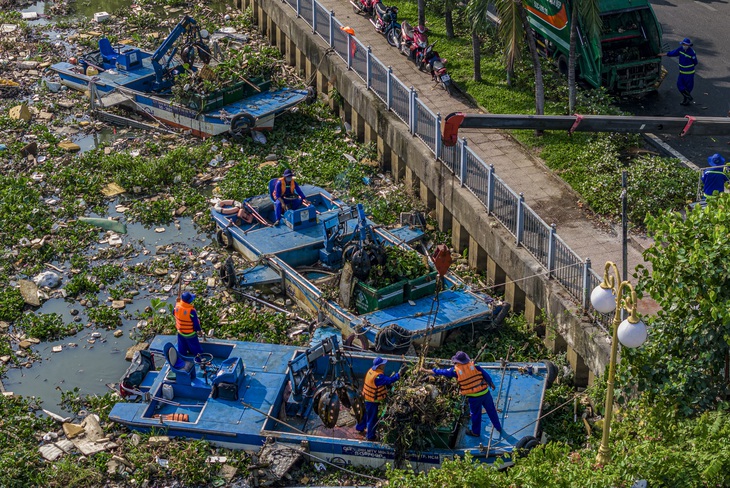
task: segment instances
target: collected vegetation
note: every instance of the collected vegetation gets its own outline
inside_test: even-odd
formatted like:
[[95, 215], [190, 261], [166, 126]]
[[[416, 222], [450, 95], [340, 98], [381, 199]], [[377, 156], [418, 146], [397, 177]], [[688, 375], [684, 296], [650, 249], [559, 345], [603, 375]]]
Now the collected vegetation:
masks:
[[395, 449], [395, 465], [401, 467], [406, 451], [410, 450], [420, 452], [433, 448], [443, 449], [449, 447], [449, 439], [455, 432], [463, 410], [463, 403], [458, 391], [458, 383], [446, 377], [433, 377], [427, 382], [416, 365], [412, 365], [402, 372], [400, 380], [394, 384], [385, 401], [384, 413], [381, 417], [379, 428], [383, 434], [383, 441]]
[[421, 277], [427, 274], [430, 270], [426, 256], [420, 254], [414, 250], [402, 248], [398, 246], [385, 246], [385, 253], [386, 256], [385, 263], [381, 265], [377, 264], [371, 267], [366, 283], [370, 286], [376, 289], [380, 289], [403, 280], [410, 280]]

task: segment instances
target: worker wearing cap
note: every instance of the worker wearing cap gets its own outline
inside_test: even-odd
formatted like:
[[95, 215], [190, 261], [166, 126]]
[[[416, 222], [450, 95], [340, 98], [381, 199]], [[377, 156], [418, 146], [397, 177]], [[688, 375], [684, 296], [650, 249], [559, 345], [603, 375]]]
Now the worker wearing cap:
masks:
[[679, 71], [677, 82], [677, 87], [679, 91], [683, 96], [683, 101], [679, 103], [685, 106], [690, 104], [693, 98], [691, 94], [694, 84], [695, 67], [698, 63], [697, 57], [695, 52], [692, 48], [692, 41], [688, 38], [684, 38], [680, 43], [680, 47], [659, 56], [678, 57]]
[[376, 440], [375, 433], [378, 416], [378, 408], [381, 401], [385, 399], [387, 392], [387, 387], [400, 379], [399, 372], [389, 376], [384, 375], [384, 368], [387, 360], [378, 356], [373, 362], [373, 366], [367, 371], [362, 392], [365, 402], [365, 414], [363, 418], [355, 427], [358, 432], [366, 435], [367, 440], [372, 441]]
[[459, 351], [451, 359], [454, 365], [452, 368], [430, 370], [423, 368], [422, 371], [436, 376], [443, 376], [451, 378], [456, 378], [460, 389], [460, 393], [468, 398], [471, 420], [471, 429], [466, 430], [466, 435], [474, 437], [481, 437], [482, 408], [486, 409], [489, 418], [494, 428], [501, 432], [502, 427], [489, 389], [495, 390], [495, 386], [489, 374], [479, 366], [474, 363], [465, 352]]
[[354, 29], [349, 26], [340, 26], [340, 30], [350, 35], [350, 52], [351, 58], [354, 58], [357, 50], [357, 45], [354, 39], [355, 33]]
[[726, 184], [730, 179], [726, 171], [725, 160], [720, 154], [716, 153], [709, 157], [708, 158], [709, 168], [704, 169], [701, 178], [704, 187], [703, 191], [705, 197], [711, 196], [716, 193], [720, 193], [724, 192]]
[[192, 356], [203, 353], [203, 351], [198, 339], [198, 335], [201, 331], [201, 328], [197, 313], [192, 303], [195, 298], [195, 294], [185, 291], [177, 301], [173, 313], [175, 317], [178, 341], [178, 352], [183, 355]]
[[306, 197], [298, 184], [293, 180], [294, 172], [290, 169], [286, 169], [283, 174], [282, 178], [279, 179], [274, 186], [272, 197], [275, 207], [275, 219], [277, 224], [280, 220], [284, 210], [284, 204], [286, 208], [295, 210], [301, 207], [306, 200]]

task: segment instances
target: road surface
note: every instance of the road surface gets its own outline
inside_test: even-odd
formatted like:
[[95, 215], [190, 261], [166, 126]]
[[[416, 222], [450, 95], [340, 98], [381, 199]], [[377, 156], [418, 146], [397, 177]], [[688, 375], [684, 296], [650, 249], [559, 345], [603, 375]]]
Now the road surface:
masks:
[[[695, 76], [694, 101], [689, 107], [681, 106], [682, 97], [675, 88], [678, 71], [677, 58], [663, 58], [663, 66], [668, 70], [668, 74], [656, 95], [639, 100], [623, 100], [620, 104], [623, 109], [639, 115], [683, 116], [688, 115], [726, 117], [730, 111], [730, 27], [730, 2], [723, 0], [651, 0], [652, 5], [662, 27], [665, 52], [676, 48], [684, 37], [688, 37], [692, 40], [699, 62]], [[718, 152], [730, 160], [730, 136], [690, 136], [686, 138], [658, 136], [698, 166], [707, 167], [707, 156]]]

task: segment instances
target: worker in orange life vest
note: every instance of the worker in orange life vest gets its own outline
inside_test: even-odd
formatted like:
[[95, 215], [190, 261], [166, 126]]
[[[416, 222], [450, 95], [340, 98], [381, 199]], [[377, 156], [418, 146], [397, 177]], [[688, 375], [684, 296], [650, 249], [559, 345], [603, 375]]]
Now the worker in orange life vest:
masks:
[[366, 435], [367, 440], [372, 441], [376, 440], [375, 433], [378, 416], [378, 408], [381, 401], [385, 399], [387, 392], [387, 387], [400, 379], [400, 374], [396, 373], [390, 376], [384, 375], [384, 370], [387, 360], [380, 357], [374, 359], [372, 368], [367, 371], [362, 392], [365, 402], [365, 414], [362, 419], [355, 427], [358, 432]]
[[306, 201], [306, 197], [300, 187], [293, 179], [294, 173], [291, 169], [286, 169], [283, 174], [282, 178], [279, 179], [274, 186], [272, 197], [275, 207], [275, 219], [278, 224], [284, 211], [284, 207], [295, 210], [301, 207]]
[[481, 437], [482, 408], [485, 408], [494, 428], [501, 432], [502, 427], [489, 389], [495, 390], [495, 386], [489, 374], [479, 366], [474, 363], [465, 352], [459, 351], [451, 359], [455, 366], [448, 369], [437, 369], [429, 370], [425, 368], [421, 371], [438, 376], [444, 376], [457, 379], [461, 394], [468, 397], [471, 417], [471, 429], [466, 431], [466, 435], [474, 437]]
[[201, 333], [201, 328], [197, 313], [192, 303], [196, 295], [186, 291], [180, 297], [177, 301], [173, 313], [175, 317], [178, 341], [178, 352], [183, 355], [192, 356], [203, 353], [203, 351], [198, 339], [198, 334]]

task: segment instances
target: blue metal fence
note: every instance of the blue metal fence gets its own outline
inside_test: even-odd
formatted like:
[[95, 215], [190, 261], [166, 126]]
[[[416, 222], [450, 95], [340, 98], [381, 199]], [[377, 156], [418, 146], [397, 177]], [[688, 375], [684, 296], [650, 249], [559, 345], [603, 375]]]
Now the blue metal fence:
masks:
[[415, 91], [404, 84], [354, 36], [350, 36], [340, 29], [342, 25], [333, 14], [315, 0], [285, 0], [335, 51], [365, 82], [370, 89], [409, 127], [410, 132], [423, 141], [435, 155], [454, 174], [461, 184], [470, 190], [516, 239], [517, 244], [523, 246], [545, 267], [546, 273], [562, 284], [581, 305], [583, 309], [592, 315], [596, 324], [605, 329], [610, 320], [609, 316], [595, 312], [590, 305], [589, 294], [602, 280], [590, 267], [590, 261], [581, 259], [555, 232], [555, 227], [548, 225], [531, 209], [524, 203], [524, 197], [515, 193], [495, 174], [493, 166], [485, 163], [468, 146], [463, 138], [455, 146], [447, 147], [442, 144], [440, 132], [440, 117], [419, 100]]

